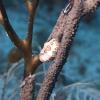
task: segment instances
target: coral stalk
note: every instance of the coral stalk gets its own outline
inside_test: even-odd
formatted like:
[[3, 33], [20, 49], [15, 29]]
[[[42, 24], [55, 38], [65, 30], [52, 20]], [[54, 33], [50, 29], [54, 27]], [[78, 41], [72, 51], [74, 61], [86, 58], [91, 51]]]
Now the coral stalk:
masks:
[[[53, 64], [49, 67], [48, 71], [41, 86], [39, 93], [37, 97], [37, 100], [49, 100], [51, 94], [57, 80], [59, 74], [62, 69], [64, 64], [65, 64], [66, 60], [68, 57], [69, 52], [73, 39], [74, 35], [75, 35], [78, 23], [80, 19], [83, 15], [88, 13], [92, 10], [96, 8], [97, 4], [100, 3], [100, 0], [74, 0], [74, 3], [72, 8], [68, 14], [63, 16], [61, 12], [61, 14], [58, 20], [53, 32], [55, 33], [50, 33], [53, 35], [49, 37], [51, 38], [52, 37], [56, 37], [58, 33], [59, 34], [61, 34], [57, 32], [62, 32], [63, 36], [61, 41], [61, 45], [59, 51], [58, 49], [57, 55], [55, 59]], [[66, 16], [66, 18], [63, 17]]]

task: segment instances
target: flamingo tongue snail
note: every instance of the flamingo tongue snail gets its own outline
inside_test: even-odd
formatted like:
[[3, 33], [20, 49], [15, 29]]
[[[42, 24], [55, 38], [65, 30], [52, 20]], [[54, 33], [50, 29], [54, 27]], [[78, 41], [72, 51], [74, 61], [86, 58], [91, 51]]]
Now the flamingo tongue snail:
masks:
[[60, 43], [58, 40], [53, 38], [54, 39], [52, 39], [44, 44], [44, 46], [40, 53], [39, 58], [41, 62], [49, 61], [50, 60], [54, 60], [55, 57], [57, 53]]

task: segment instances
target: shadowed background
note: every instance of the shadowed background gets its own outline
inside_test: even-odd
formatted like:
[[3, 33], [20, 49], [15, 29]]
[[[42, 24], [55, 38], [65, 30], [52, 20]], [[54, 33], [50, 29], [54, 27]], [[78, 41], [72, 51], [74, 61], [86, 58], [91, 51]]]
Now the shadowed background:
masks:
[[[51, 96], [51, 100], [100, 100], [100, 54], [99, 56], [100, 48], [100, 8], [94, 13], [84, 17], [81, 21], [79, 25], [77, 33], [75, 39], [74, 37], [74, 42], [72, 47], [70, 53], [68, 60], [64, 66], [55, 88]], [[11, 63], [9, 62], [13, 59], [11, 58], [10, 57], [10, 53], [15, 50], [11, 50], [14, 46], [7, 35], [2, 26], [0, 26], [0, 100], [19, 100], [19, 85], [20, 85], [23, 74], [23, 59], [20, 60], [15, 63]], [[33, 53], [35, 54], [39, 53], [42, 47], [43, 47], [43, 43], [45, 42], [52, 30], [60, 13], [60, 12], [67, 2], [66, 0], [40, 0], [40, 3], [38, 8], [37, 11], [34, 24], [33, 43]], [[21, 38], [25, 38], [27, 29], [28, 13], [22, 0], [4, 0], [8, 16], [13, 27], [17, 33]], [[37, 78], [36, 83], [36, 91], [35, 95], [37, 95], [37, 90], [40, 88], [41, 82], [45, 74], [48, 67], [51, 62], [46, 62], [40, 66], [36, 73]]]

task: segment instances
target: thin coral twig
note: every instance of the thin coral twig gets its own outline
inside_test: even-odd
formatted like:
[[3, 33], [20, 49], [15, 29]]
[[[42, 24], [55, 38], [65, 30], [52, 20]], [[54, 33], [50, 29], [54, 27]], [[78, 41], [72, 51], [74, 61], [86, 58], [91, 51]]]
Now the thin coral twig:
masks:
[[35, 14], [36, 9], [38, 4], [38, 0], [34, 1], [35, 0], [32, 0], [32, 2], [28, 0], [26, 0], [27, 6], [28, 4], [29, 16], [29, 20], [28, 31], [27, 38], [23, 40], [22, 40], [18, 37], [16, 33], [12, 27], [9, 21], [5, 8], [3, 4], [3, 2], [4, 1], [0, 0], [0, 22], [4, 27], [9, 37], [13, 43], [14, 43], [18, 50], [15, 51], [18, 53], [14, 53], [15, 57], [17, 55], [15, 54], [20, 55], [21, 52], [23, 59], [24, 57], [24, 66], [25, 64], [24, 73], [24, 80], [27, 79], [26, 81], [26, 85], [25, 83], [24, 88], [22, 86], [21, 91], [21, 100], [32, 100], [32, 94], [33, 96], [32, 92], [34, 89], [33, 84], [33, 80], [31, 76], [31, 82], [29, 79], [30, 77], [29, 76], [34, 73], [34, 72], [38, 67], [41, 63], [39, 59], [38, 55], [34, 56], [32, 54], [32, 38], [33, 26], [33, 22]]
[[2, 0], [0, 0], [0, 9], [1, 15], [3, 19], [3, 23], [4, 27], [7, 32], [7, 33], [11, 40], [18, 48], [22, 49], [23, 46], [21, 45], [23, 45], [21, 40], [20, 39], [17, 35], [13, 28], [12, 27], [9, 21], [5, 8], [3, 4]]
[[28, 28], [27, 39], [30, 46], [32, 42], [32, 38], [33, 28], [33, 23], [35, 15], [36, 10], [39, 2], [39, 0], [25, 0], [25, 1], [29, 14]]
[[[22, 55], [22, 58], [23, 56], [25, 63], [24, 61], [25, 65], [25, 75], [24, 75], [25, 77], [28, 76], [28, 75], [33, 73], [36, 69], [40, 63], [39, 58], [38, 60], [38, 56], [33, 57], [32, 54], [32, 47], [31, 49], [32, 43], [32, 37], [33, 25], [33, 21], [35, 14], [36, 9], [38, 4], [38, 0], [34, 1], [35, 0], [32, 0], [32, 2], [28, 0], [25, 0], [28, 2], [29, 18], [28, 34], [27, 39], [21, 40], [16, 33], [12, 27], [9, 21], [5, 8], [3, 4], [3, 2], [4, 1], [0, 0], [0, 20], [6, 31], [12, 42], [14, 43], [18, 50], [17, 51], [18, 54], [17, 55], [20, 53], [18, 52], [19, 50]], [[16, 57], [16, 52], [15, 55]]]

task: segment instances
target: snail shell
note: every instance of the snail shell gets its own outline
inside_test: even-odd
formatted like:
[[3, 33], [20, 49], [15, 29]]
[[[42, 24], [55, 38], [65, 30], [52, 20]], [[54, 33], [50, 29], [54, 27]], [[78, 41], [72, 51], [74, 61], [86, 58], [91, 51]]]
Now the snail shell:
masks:
[[39, 58], [41, 62], [49, 61], [50, 60], [54, 60], [55, 56], [56, 56], [57, 52], [58, 49], [60, 44], [57, 40], [58, 39], [51, 39], [50, 41], [45, 43], [43, 48], [40, 53]]

